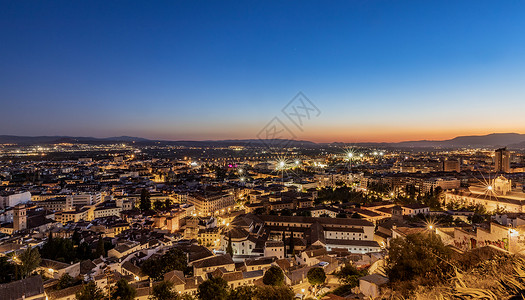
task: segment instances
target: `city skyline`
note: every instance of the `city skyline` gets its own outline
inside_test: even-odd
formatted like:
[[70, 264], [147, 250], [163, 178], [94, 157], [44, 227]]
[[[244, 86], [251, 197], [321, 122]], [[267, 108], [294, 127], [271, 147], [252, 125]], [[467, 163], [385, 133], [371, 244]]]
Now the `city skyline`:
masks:
[[411, 140], [440, 140], [466, 135], [479, 135], [497, 132], [525, 132], [525, 124], [519, 122], [525, 108], [524, 95], [525, 38], [521, 33], [525, 21], [520, 15], [525, 3], [498, 5], [489, 2], [437, 3], [339, 2], [326, 6], [310, 2], [267, 3], [263, 4], [164, 3], [165, 5], [134, 3], [124, 6], [106, 2], [72, 3], [65, 2], [29, 3], [3, 1], [0, 16], [0, 37], [6, 46], [0, 49], [0, 70], [1, 134], [30, 136], [55, 135], [108, 137], [125, 135], [164, 140], [210, 140], [258, 138], [257, 134], [273, 117], [282, 116], [281, 110], [299, 91], [303, 92], [320, 110], [320, 115], [294, 132], [297, 139], [319, 142], [395, 142]]

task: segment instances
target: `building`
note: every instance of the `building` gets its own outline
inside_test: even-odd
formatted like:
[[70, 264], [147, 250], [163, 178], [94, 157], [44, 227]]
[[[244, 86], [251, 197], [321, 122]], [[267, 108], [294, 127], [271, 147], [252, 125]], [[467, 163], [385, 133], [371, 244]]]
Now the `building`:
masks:
[[408, 204], [410, 205], [406, 205], [402, 206], [403, 214], [403, 215], [407, 215], [412, 217], [417, 215], [419, 214], [428, 215], [430, 210], [428, 206], [421, 204]]
[[13, 214], [13, 228], [14, 232], [25, 230], [27, 227], [27, 221], [26, 208], [24, 204], [20, 204], [16, 206], [15, 206]]
[[194, 205], [195, 209], [195, 213], [200, 216], [207, 216], [219, 214], [224, 213], [231, 209], [235, 204], [233, 193], [223, 192], [215, 192], [213, 193], [194, 193], [187, 196], [188, 203]]
[[511, 192], [512, 192], [512, 184], [511, 180], [509, 180], [502, 176], [499, 176], [493, 180], [492, 181], [492, 185], [491, 185], [494, 192], [498, 195], [506, 195]]
[[510, 151], [506, 150], [506, 148], [500, 148], [495, 151], [495, 159], [494, 157], [495, 163], [495, 172], [510, 173], [511, 169], [510, 168]]
[[19, 300], [42, 300], [47, 299], [46, 292], [45, 294], [42, 278], [39, 274], [35, 276], [29, 277], [24, 279], [4, 284], [0, 284], [0, 299]]
[[386, 286], [389, 281], [388, 278], [378, 274], [372, 274], [359, 278], [359, 290], [369, 299], [373, 299], [378, 298], [381, 294], [381, 290]]
[[454, 191], [449, 191], [445, 193], [445, 200], [444, 205], [451, 203], [455, 203], [463, 206], [480, 205], [484, 206], [488, 212], [497, 211], [502, 209], [510, 213], [520, 213], [525, 212], [525, 193], [518, 190], [512, 190], [511, 181], [502, 176], [500, 176], [490, 181], [492, 185], [486, 186], [471, 186], [467, 189], [462, 189]]
[[99, 203], [102, 199], [102, 195], [99, 193], [81, 193], [83, 194], [78, 194], [68, 195], [66, 198], [66, 205], [68, 209], [70, 209], [77, 206], [83, 206], [95, 204]]
[[220, 255], [208, 257], [192, 262], [192, 266], [194, 271], [194, 276], [200, 276], [204, 278], [206, 274], [215, 271], [216, 269], [223, 268], [228, 272], [231, 272], [235, 271], [235, 264], [229, 254]]
[[443, 162], [443, 171], [448, 172], [455, 172], [459, 173], [460, 171], [460, 164], [459, 160], [447, 160]]
[[53, 197], [55, 198], [50, 198], [45, 200], [39, 201], [36, 205], [50, 211], [61, 211], [66, 210], [67, 206], [66, 201], [66, 197]]
[[21, 203], [26, 203], [30, 201], [31, 201], [31, 193], [29, 192], [23, 192], [21, 193], [10, 193], [0, 194], [0, 209], [5, 209], [9, 207], [13, 207]]
[[432, 179], [425, 180], [423, 183], [423, 187], [422, 191], [425, 193], [428, 193], [432, 191], [435, 191], [437, 187], [440, 187], [443, 191], [460, 188], [461, 184], [460, 180], [459, 180], [455, 178], [430, 178]]

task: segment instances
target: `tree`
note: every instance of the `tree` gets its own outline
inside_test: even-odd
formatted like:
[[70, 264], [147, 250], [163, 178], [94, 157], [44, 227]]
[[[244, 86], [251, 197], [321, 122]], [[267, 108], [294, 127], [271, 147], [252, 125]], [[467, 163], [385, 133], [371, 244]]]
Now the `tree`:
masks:
[[96, 250], [95, 255], [97, 258], [105, 256], [105, 252], [104, 241], [101, 235], [99, 235], [99, 240], [98, 238], [97, 246]]
[[485, 217], [482, 216], [478, 214], [475, 214], [470, 217], [469, 215], [469, 217], [470, 219], [472, 224], [477, 224], [485, 222]]
[[53, 238], [51, 234], [50, 235], [46, 242], [41, 249], [41, 256], [44, 258], [58, 261], [68, 263], [72, 262], [77, 260], [76, 253], [72, 239], [57, 238]]
[[323, 268], [319, 267], [315, 267], [310, 269], [307, 273], [307, 278], [309, 282], [312, 286], [319, 285], [324, 283], [326, 279], [326, 275]]
[[18, 266], [19, 274], [22, 278], [26, 278], [34, 270], [40, 265], [41, 259], [40, 254], [37, 248], [35, 247], [28, 247], [19, 257], [20, 262], [22, 262]]
[[90, 245], [85, 242], [83, 242], [77, 247], [76, 252], [76, 258], [79, 260], [83, 260], [90, 259], [92, 255], [92, 251]]
[[136, 294], [136, 289], [131, 286], [128, 283], [124, 278], [122, 278], [116, 283], [116, 287], [114, 293], [113, 291], [112, 299], [123, 300], [132, 300], [135, 298]]
[[67, 273], [64, 273], [59, 279], [59, 280], [56, 286], [56, 289], [59, 290], [72, 286], [76, 283], [76, 280], [71, 276]]
[[354, 212], [351, 216], [351, 218], [356, 219], [361, 219], [362, 217], [361, 215], [356, 212]]
[[214, 277], [203, 282], [198, 286], [197, 293], [199, 299], [204, 300], [224, 300], [228, 299], [229, 292], [228, 283], [223, 279], [219, 277]]
[[84, 285], [81, 290], [77, 293], [76, 294], [76, 299], [79, 300], [101, 300], [104, 298], [104, 294], [102, 290], [98, 288], [94, 281], [90, 281], [89, 283]]
[[0, 283], [7, 283], [12, 281], [15, 280], [16, 276], [16, 265], [8, 261], [8, 258], [5, 256], [0, 256], [0, 271], [1, 269], [0, 276]]
[[359, 282], [359, 278], [366, 275], [368, 271], [364, 270], [358, 270], [357, 268], [350, 264], [346, 264], [341, 270], [334, 274], [338, 277], [338, 278], [340, 282], [341, 283], [345, 285], [351, 285], [349, 286], [354, 287], [358, 286]]
[[160, 200], [155, 200], [155, 202], [153, 204], [154, 209], [156, 210], [160, 210], [164, 208], [164, 203]]
[[169, 198], [165, 200], [164, 205], [165, 210], [170, 210], [171, 207], [173, 203], [172, 204], [171, 198], [170, 200]]
[[241, 286], [231, 291], [228, 300], [292, 300], [294, 296], [293, 291], [289, 287], [285, 286], [263, 286], [259, 287], [253, 286]]
[[256, 293], [257, 290], [255, 286], [240, 286], [235, 289], [231, 291], [229, 296], [228, 299], [231, 300], [251, 300], [255, 297]]
[[253, 298], [255, 300], [290, 300], [294, 299], [294, 295], [293, 291], [290, 287], [286, 286], [262, 286], [257, 288], [255, 295]]
[[[292, 256], [292, 257], [295, 256], [295, 252], [294, 237], [294, 233], [292, 229], [290, 233], [289, 248], [289, 254], [293, 255]], [[283, 246], [285, 247], [284, 244]]]
[[405, 238], [396, 238], [391, 241], [389, 251], [389, 255], [386, 264], [385, 271], [392, 282], [418, 280], [420, 285], [432, 285], [441, 282], [452, 270], [451, 266], [446, 262], [449, 258], [451, 254], [450, 249], [445, 246], [438, 235], [431, 233], [408, 234]]
[[74, 245], [80, 245], [81, 240], [82, 238], [79, 231], [77, 230], [75, 230], [72, 236], [71, 240], [73, 241]]
[[217, 180], [219, 181], [223, 181], [227, 174], [227, 170], [224, 168], [220, 167], [216, 166], [218, 167], [215, 167], [215, 175]]
[[185, 253], [181, 250], [177, 248], [171, 249], [159, 258], [150, 258], [145, 261], [141, 264], [141, 271], [150, 277], [155, 280], [161, 280], [164, 274], [173, 270], [177, 270], [182, 271], [186, 274], [190, 274], [191, 268], [187, 264], [187, 257]]
[[174, 290], [173, 292], [173, 283], [168, 281], [163, 281], [158, 284], [154, 286], [152, 292], [152, 297], [150, 297], [154, 300], [165, 300], [176, 299], [177, 295], [176, 294]]
[[139, 206], [142, 211], [150, 210], [151, 208], [151, 203], [150, 196], [149, 192], [145, 189], [142, 189], [140, 199], [140, 204]]
[[280, 286], [284, 284], [284, 274], [280, 267], [275, 266], [271, 266], [264, 274], [263, 278], [263, 282], [265, 285]]
[[233, 250], [232, 243], [231, 232], [229, 232], [228, 235], [228, 244], [226, 249], [226, 253], [228, 253], [232, 258], [233, 256]]
[[287, 248], [285, 244], [286, 240], [285, 232], [283, 230], [282, 235], [283, 248], [284, 252], [284, 257], [287, 257]]

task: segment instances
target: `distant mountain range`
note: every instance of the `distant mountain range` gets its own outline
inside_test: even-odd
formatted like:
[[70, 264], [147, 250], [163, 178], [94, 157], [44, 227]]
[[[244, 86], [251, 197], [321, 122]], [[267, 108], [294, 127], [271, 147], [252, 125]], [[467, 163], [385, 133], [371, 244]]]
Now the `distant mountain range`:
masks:
[[396, 143], [398, 146], [407, 147], [431, 147], [454, 148], [460, 148], [467, 147], [465, 148], [484, 147], [497, 147], [520, 148], [525, 148], [525, 134], [511, 133], [493, 133], [493, 134], [474, 136], [460, 136], [449, 140], [435, 141], [424, 140], [420, 141], [411, 141]]
[[27, 145], [67, 143], [86, 143], [90, 144], [103, 143], [126, 142], [147, 142], [151, 140], [142, 138], [126, 136], [104, 138], [84, 137], [58, 136], [24, 136], [4, 135], [0, 135], [0, 144], [10, 144]]
[[122, 142], [127, 143], [133, 142], [140, 145], [155, 144], [162, 144], [188, 146], [215, 146], [220, 147], [242, 145], [262, 146], [269, 145], [275, 146], [284, 145], [295, 147], [312, 147], [354, 145], [359, 146], [405, 148], [472, 148], [485, 147], [489, 148], [506, 147], [510, 149], [525, 149], [525, 134], [511, 133], [491, 133], [493, 134], [474, 136], [461, 136], [446, 140], [431, 140], [409, 141], [394, 143], [324, 143], [320, 144], [308, 141], [295, 140], [289, 141], [275, 139], [275, 140], [244, 139], [238, 140], [218, 140], [196, 141], [176, 141], [152, 140], [138, 137], [124, 136], [104, 138], [86, 137], [56, 136], [24, 136], [0, 135], [0, 144], [36, 145], [64, 143], [105, 144]]

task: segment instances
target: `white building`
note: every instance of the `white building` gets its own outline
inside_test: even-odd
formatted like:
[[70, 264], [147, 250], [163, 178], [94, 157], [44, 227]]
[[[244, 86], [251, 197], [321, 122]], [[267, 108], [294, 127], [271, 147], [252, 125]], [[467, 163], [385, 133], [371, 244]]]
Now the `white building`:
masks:
[[29, 192], [23, 192], [21, 193], [12, 193], [1, 195], [0, 196], [0, 209], [4, 209], [9, 207], [13, 207], [19, 204], [29, 202], [31, 199], [31, 193]]

